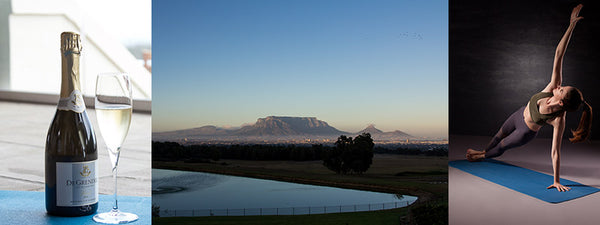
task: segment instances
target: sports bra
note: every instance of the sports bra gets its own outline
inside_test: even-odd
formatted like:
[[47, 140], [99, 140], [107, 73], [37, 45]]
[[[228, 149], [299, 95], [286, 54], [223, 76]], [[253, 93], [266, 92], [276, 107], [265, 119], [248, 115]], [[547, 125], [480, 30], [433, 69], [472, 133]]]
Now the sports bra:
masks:
[[552, 97], [554, 95], [550, 92], [539, 92], [531, 97], [529, 104], [529, 109], [533, 122], [534, 122], [539, 125], [543, 125], [545, 124], [547, 120], [552, 119], [560, 115], [564, 110], [560, 110], [556, 112], [548, 114], [543, 114], [539, 112], [539, 109], [537, 103], [540, 99], [548, 97]]

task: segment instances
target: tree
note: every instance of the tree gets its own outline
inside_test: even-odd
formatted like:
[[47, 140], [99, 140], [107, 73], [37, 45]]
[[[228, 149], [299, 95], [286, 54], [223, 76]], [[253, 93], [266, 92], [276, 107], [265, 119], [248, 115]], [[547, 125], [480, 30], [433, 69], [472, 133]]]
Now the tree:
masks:
[[325, 155], [323, 164], [329, 169], [339, 174], [354, 173], [360, 174], [367, 171], [372, 163], [374, 142], [369, 133], [365, 133], [358, 135], [353, 141], [352, 137], [346, 137], [345, 135], [341, 135], [335, 143], [335, 148], [329, 151]]
[[342, 173], [342, 168], [343, 162], [342, 155], [345, 150], [352, 142], [352, 137], [348, 138], [344, 135], [341, 135], [337, 140], [335, 143], [335, 147], [329, 151], [325, 153], [323, 165], [327, 167], [329, 169], [339, 174]]
[[359, 174], [366, 172], [372, 163], [374, 143], [369, 133], [364, 133], [357, 136], [354, 140], [352, 147], [352, 159], [350, 162], [352, 171]]

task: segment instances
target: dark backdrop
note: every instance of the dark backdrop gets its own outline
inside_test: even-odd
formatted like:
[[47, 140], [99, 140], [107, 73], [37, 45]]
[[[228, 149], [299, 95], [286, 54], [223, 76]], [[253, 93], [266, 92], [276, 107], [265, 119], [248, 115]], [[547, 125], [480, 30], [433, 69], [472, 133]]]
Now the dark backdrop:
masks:
[[[592, 1], [532, 1], [528, 0], [518, 1], [495, 1], [450, 0], [449, 29], [449, 134], [493, 136], [508, 116], [520, 107], [526, 105], [530, 97], [544, 88], [550, 80], [555, 50], [557, 45], [568, 26], [571, 10], [579, 3], [585, 4], [579, 16], [585, 17], [576, 26], [563, 62], [563, 85], [575, 86], [581, 90], [585, 98], [596, 110], [595, 118], [592, 129], [592, 139], [600, 139], [600, 35], [600, 7]], [[567, 114], [567, 128], [564, 136], [571, 136], [569, 130], [576, 128], [582, 111]], [[552, 132], [551, 126], [546, 126], [539, 132], [538, 137], [551, 137]]]

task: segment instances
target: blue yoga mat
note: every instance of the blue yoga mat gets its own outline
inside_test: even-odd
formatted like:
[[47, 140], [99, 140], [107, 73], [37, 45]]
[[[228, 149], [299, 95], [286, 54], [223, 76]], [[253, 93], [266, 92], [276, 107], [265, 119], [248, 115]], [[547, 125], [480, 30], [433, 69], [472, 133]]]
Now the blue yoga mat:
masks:
[[[14, 191], [0, 190], [0, 224], [56, 225], [103, 225], [92, 220], [93, 215], [77, 217], [66, 217], [52, 216], [46, 213], [45, 204], [45, 196], [44, 192], [23, 191]], [[128, 223], [128, 225], [144, 225], [151, 224], [151, 197], [123, 196], [118, 196], [118, 200], [119, 208], [126, 212], [134, 213], [139, 216], [139, 220], [132, 223]], [[114, 200], [113, 195], [99, 195], [99, 202], [98, 213], [110, 211]]]
[[545, 189], [553, 183], [553, 176], [499, 161], [491, 159], [487, 159], [481, 162], [470, 162], [466, 160], [458, 160], [449, 162], [449, 166], [459, 169], [484, 179], [516, 191], [550, 203], [558, 203], [578, 198], [600, 191], [600, 189], [585, 185], [565, 179], [560, 179], [560, 183], [571, 188], [571, 190], [566, 192], [560, 192], [555, 189]]

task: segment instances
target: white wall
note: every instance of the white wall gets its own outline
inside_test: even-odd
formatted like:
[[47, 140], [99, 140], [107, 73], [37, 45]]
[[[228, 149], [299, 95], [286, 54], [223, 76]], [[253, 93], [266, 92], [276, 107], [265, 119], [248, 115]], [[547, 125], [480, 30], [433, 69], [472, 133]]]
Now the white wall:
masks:
[[[60, 51], [60, 34], [64, 31], [74, 31], [83, 35], [81, 63], [81, 83], [84, 94], [90, 96], [94, 95], [95, 78], [98, 73], [109, 72], [125, 72], [130, 74], [134, 88], [133, 92], [136, 99], [151, 99], [151, 75], [127, 50], [120, 42], [103, 31], [101, 27], [85, 17], [75, 1], [69, 0], [55, 0], [51, 1], [37, 0], [0, 0], [0, 8], [4, 5], [12, 5], [12, 11], [8, 12], [0, 10], [0, 31], [3, 30], [2, 18], [8, 17], [8, 44], [9, 60], [0, 62], [0, 87], [15, 91], [56, 94], [60, 91], [61, 62]], [[2, 59], [2, 53], [7, 51], [0, 46], [0, 59]], [[0, 44], [2, 43], [4, 34], [0, 33]], [[3, 68], [3, 64], [8, 64], [8, 69]], [[9, 73], [8, 77], [1, 73]]]
[[9, 61], [9, 30], [8, 23], [9, 25], [8, 16], [11, 12], [11, 6], [9, 0], [0, 0], [0, 89], [5, 89], [9, 88], [10, 83], [9, 76], [10, 78]]
[[[61, 78], [60, 33], [64, 31], [77, 31], [78, 29], [70, 22], [65, 17], [56, 15], [46, 15], [42, 16], [34, 15], [10, 15], [10, 66], [11, 72], [10, 81], [10, 89], [17, 91], [28, 91], [42, 93], [59, 93]], [[82, 81], [87, 79], [88, 74], [82, 74]], [[84, 93], [90, 93], [82, 87]]]

